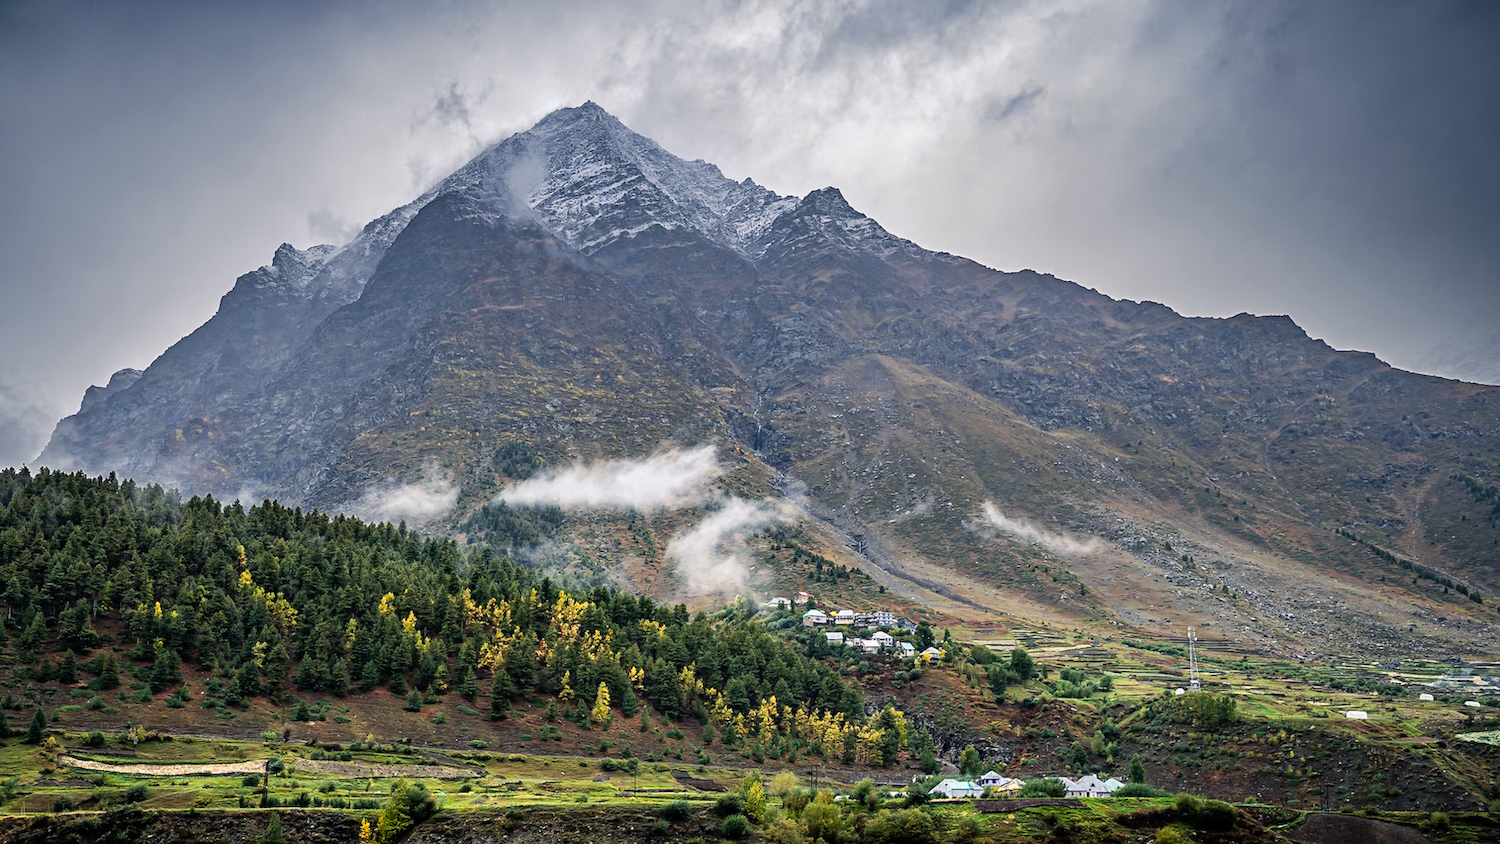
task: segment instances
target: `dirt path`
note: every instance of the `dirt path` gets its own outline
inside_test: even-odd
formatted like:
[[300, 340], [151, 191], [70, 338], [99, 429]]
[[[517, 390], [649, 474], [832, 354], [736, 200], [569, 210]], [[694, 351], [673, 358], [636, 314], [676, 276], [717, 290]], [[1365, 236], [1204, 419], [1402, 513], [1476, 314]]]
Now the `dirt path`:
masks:
[[267, 760], [254, 760], [234, 763], [138, 764], [127, 765], [106, 763], [77, 758], [67, 755], [59, 755], [59, 764], [83, 770], [149, 776], [168, 777], [202, 775], [233, 775], [265, 772]]

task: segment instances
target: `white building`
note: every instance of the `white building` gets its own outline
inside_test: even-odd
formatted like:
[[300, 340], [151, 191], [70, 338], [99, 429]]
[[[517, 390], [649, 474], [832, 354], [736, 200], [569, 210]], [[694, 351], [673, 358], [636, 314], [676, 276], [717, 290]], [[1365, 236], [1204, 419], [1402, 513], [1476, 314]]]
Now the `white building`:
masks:
[[949, 798], [976, 798], [982, 795], [983, 789], [974, 781], [951, 779], [945, 779], [928, 791], [929, 796], [939, 796]]
[[828, 615], [820, 610], [812, 609], [804, 613], [802, 617], [804, 627], [823, 626], [830, 623], [830, 619]]
[[1365, 711], [1351, 710], [1346, 712], [1346, 718], [1352, 720], [1368, 720], [1370, 715]]
[[845, 637], [843, 632], [826, 632], [825, 635], [828, 645], [837, 645], [842, 646], [845, 642]]
[[873, 613], [875, 626], [880, 627], [891, 627], [895, 626], [895, 617], [893, 613], [887, 610], [877, 610]]
[[776, 596], [771, 596], [760, 604], [761, 608], [775, 610], [791, 608], [791, 602], [788, 598]]
[[907, 658], [914, 657], [916, 652], [913, 644], [906, 642], [897, 643], [901, 656]]
[[941, 659], [943, 656], [943, 652], [935, 647], [930, 647], [921, 652], [920, 656], [924, 659], [930, 661], [936, 659]]
[[894, 637], [883, 631], [878, 631], [870, 637], [870, 640], [876, 642], [879, 649], [884, 650], [894, 647], [895, 641]]
[[1110, 796], [1113, 792], [1124, 785], [1117, 780], [1112, 780], [1120, 784], [1113, 788], [1094, 774], [1089, 774], [1075, 780], [1064, 777], [1060, 778], [1065, 788], [1065, 796], [1072, 798], [1093, 798]]
[[833, 623], [840, 625], [847, 625], [851, 626], [855, 623], [856, 617], [854, 611], [846, 609], [836, 611], [833, 617]]
[[1430, 702], [1435, 700], [1434, 696], [1429, 693], [1422, 693], [1418, 695], [1420, 701], [1425, 701]]

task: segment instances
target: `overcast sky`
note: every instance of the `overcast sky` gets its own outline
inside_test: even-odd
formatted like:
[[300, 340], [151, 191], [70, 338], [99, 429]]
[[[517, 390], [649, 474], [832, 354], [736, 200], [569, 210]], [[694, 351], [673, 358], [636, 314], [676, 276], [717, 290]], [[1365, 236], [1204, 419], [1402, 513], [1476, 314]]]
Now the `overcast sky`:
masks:
[[141, 368], [208, 318], [237, 276], [267, 262], [279, 243], [339, 242], [364, 223], [410, 199], [486, 145], [527, 127], [551, 110], [592, 99], [671, 151], [794, 195], [830, 184], [896, 234], [1003, 269], [1037, 268], [1121, 298], [1158, 300], [1187, 315], [1289, 314], [1311, 334], [1341, 348], [1369, 349], [1395, 365], [1478, 379], [1500, 373], [1500, 2], [1037, 0], [1033, 2], [494, 2], [89, 2], [0, 0], [0, 461], [0, 466], [33, 459], [58, 418], [75, 411], [84, 389], [126, 366]]

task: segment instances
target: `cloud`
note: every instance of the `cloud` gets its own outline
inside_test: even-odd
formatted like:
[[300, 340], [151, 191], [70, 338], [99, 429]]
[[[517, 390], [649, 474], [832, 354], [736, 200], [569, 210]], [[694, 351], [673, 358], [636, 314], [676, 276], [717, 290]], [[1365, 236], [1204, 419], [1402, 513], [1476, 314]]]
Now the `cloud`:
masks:
[[754, 0], [510, 3], [455, 0], [435, 9], [392, 3], [251, 4], [16, 0], [0, 16], [0, 94], [8, 120], [0, 139], [1, 332], [16, 359], [48, 385], [52, 421], [72, 409], [97, 374], [148, 361], [206, 320], [236, 277], [266, 262], [277, 244], [307, 236], [339, 241], [343, 220], [370, 221], [417, 195], [467, 157], [557, 108], [593, 99], [668, 149], [791, 194], [831, 184], [896, 234], [997, 267], [1049, 271], [1115, 296], [1151, 299], [1191, 314], [1286, 313], [1331, 344], [1369, 349], [1398, 365], [1411, 365], [1470, 313], [1500, 322], [1499, 169], [1486, 143], [1500, 125], [1500, 52], [1493, 49], [1500, 7], [1492, 3], [1267, 3], [1248, 0], [1017, 0], [1013, 3]]
[[427, 478], [413, 483], [383, 483], [367, 488], [358, 500], [343, 509], [350, 514], [369, 521], [404, 521], [419, 526], [431, 521], [452, 509], [459, 495], [459, 488], [449, 477], [435, 469], [429, 469]]
[[1015, 538], [1038, 545], [1059, 556], [1070, 557], [1084, 556], [1098, 552], [1103, 546], [1097, 538], [1080, 540], [1061, 534], [1046, 531], [1026, 521], [1005, 516], [994, 503], [987, 501], [981, 506], [986, 525]]
[[15, 372], [0, 372], [0, 468], [31, 463], [41, 451], [58, 419], [56, 404], [48, 401], [41, 387], [32, 379]]
[[687, 530], [673, 537], [667, 545], [666, 558], [674, 564], [686, 592], [696, 596], [734, 593], [742, 590], [748, 583], [750, 556], [747, 540], [756, 533], [791, 516], [787, 506], [764, 501], [750, 501], [731, 496], [724, 499], [721, 507]]
[[702, 503], [707, 495], [709, 484], [722, 473], [713, 444], [709, 444], [690, 450], [671, 449], [642, 459], [617, 459], [573, 466], [526, 480], [503, 491], [496, 499], [513, 506], [552, 505], [570, 509], [632, 509], [646, 511], [684, 508]]
[[316, 242], [337, 245], [347, 244], [361, 231], [362, 223], [340, 215], [325, 207], [309, 212], [307, 219], [307, 228], [310, 235]]

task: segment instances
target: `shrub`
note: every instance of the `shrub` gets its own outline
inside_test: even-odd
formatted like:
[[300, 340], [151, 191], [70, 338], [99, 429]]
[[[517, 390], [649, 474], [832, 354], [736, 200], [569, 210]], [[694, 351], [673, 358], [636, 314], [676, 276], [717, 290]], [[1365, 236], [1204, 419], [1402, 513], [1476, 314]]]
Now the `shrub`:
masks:
[[1064, 797], [1067, 789], [1060, 779], [1049, 778], [1028, 781], [1022, 788], [1018, 796], [1024, 798]]
[[1170, 793], [1165, 790], [1142, 783], [1130, 783], [1115, 791], [1112, 796], [1117, 797], [1164, 797]]
[[468, 743], [468, 746], [472, 749], [481, 750], [487, 748], [487, 742], [480, 740], [473, 740]]
[[919, 809], [903, 809], [895, 812], [882, 811], [873, 816], [866, 825], [862, 840], [871, 844], [936, 844], [937, 837], [934, 820], [930, 815]]
[[660, 810], [660, 815], [662, 819], [672, 823], [687, 821], [691, 816], [691, 805], [685, 800], [674, 800], [663, 806]]
[[53, 799], [52, 808], [53, 813], [60, 812], [70, 811], [76, 807], [75, 801], [70, 797], [66, 796], [59, 796]]
[[260, 783], [261, 777], [255, 774], [251, 774], [245, 776], [242, 780], [242, 786], [251, 787], [257, 786]]
[[129, 788], [124, 792], [123, 799], [129, 803], [136, 803], [146, 801], [149, 797], [149, 790], [147, 786], [143, 784], [137, 784]]
[[1232, 829], [1235, 825], [1238, 813], [1234, 806], [1221, 801], [1199, 798], [1184, 794], [1178, 797], [1176, 809], [1179, 816], [1185, 823], [1198, 829], [1212, 831], [1226, 831]]
[[85, 746], [90, 747], [101, 747], [105, 744], [106, 739], [103, 733], [98, 731], [92, 731], [84, 739]]
[[743, 814], [744, 808], [744, 800], [742, 795], [737, 792], [730, 792], [719, 797], [715, 804], [715, 812], [722, 817], [726, 817], [737, 814]]
[[750, 820], [744, 814], [732, 814], [724, 819], [722, 831], [725, 838], [735, 840], [745, 837], [750, 831]]

